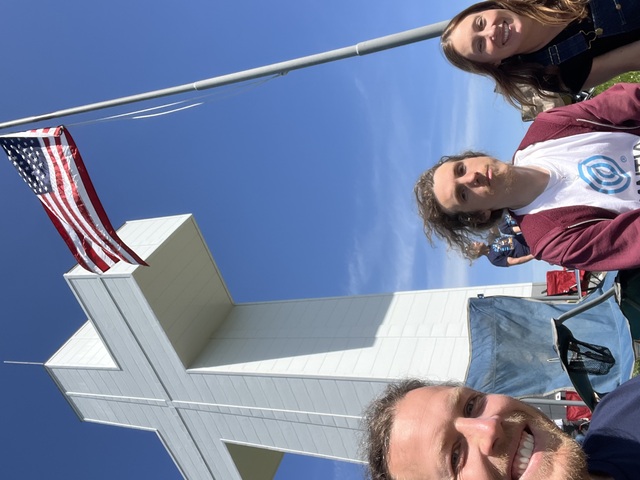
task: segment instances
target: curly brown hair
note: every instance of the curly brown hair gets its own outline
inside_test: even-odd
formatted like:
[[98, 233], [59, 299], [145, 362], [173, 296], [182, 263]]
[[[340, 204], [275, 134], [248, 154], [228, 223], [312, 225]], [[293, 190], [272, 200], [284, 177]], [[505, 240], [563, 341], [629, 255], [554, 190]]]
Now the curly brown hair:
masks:
[[449, 247], [459, 250], [465, 258], [472, 260], [476, 259], [470, 253], [470, 248], [474, 242], [479, 240], [486, 242], [491, 234], [491, 230], [503, 216], [504, 210], [495, 210], [488, 219], [479, 213], [450, 213], [445, 210], [436, 199], [434, 192], [434, 183], [433, 179], [435, 171], [444, 163], [463, 160], [469, 158], [487, 156], [484, 152], [466, 151], [459, 155], [445, 156], [434, 166], [422, 173], [414, 188], [419, 214], [423, 220], [423, 230], [429, 242], [433, 245], [434, 237], [439, 238], [447, 243]]
[[541, 80], [545, 81], [547, 90], [553, 90], [561, 93], [570, 91], [560, 79], [556, 65], [545, 66], [536, 63], [524, 62], [514, 58], [506, 59], [499, 65], [474, 61], [465, 58], [454, 49], [450, 39], [451, 34], [463, 19], [469, 15], [491, 9], [504, 9], [537, 21], [545, 25], [563, 25], [586, 17], [588, 13], [588, 0], [491, 0], [474, 4], [454, 16], [445, 29], [441, 37], [441, 45], [445, 56], [451, 64], [465, 71], [493, 78], [496, 83], [496, 91], [502, 94], [508, 102], [517, 108], [521, 106], [531, 106], [531, 101], [521, 90], [520, 86], [527, 85], [542, 97], [550, 96], [541, 86]]

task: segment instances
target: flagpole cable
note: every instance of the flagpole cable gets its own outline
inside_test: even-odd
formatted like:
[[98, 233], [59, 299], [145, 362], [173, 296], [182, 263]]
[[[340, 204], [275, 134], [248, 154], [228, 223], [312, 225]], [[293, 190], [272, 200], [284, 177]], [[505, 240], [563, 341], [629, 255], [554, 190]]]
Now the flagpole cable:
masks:
[[208, 89], [277, 74], [282, 75], [291, 71], [356, 56], [361, 56], [425, 40], [439, 36], [449, 22], [447, 21], [437, 23], [390, 35], [361, 42], [354, 46], [342, 48], [269, 65], [207, 79], [173, 87], [148, 92], [56, 111], [50, 113], [22, 118], [0, 123], [0, 129], [72, 115], [178, 94]]
[[[233, 90], [229, 92], [215, 92], [197, 96], [189, 99], [172, 102], [157, 106], [136, 110], [114, 115], [101, 117], [96, 119], [70, 123], [65, 123], [66, 127], [88, 125], [115, 120], [142, 119], [172, 113], [204, 104], [212, 101], [211, 97], [218, 97], [212, 100], [218, 100], [232, 97], [253, 89], [281, 75], [275, 75], [247, 84], [238, 86]], [[207, 99], [195, 104], [166, 111], [150, 115], [137, 115], [139, 114], [196, 101], [202, 99]]]

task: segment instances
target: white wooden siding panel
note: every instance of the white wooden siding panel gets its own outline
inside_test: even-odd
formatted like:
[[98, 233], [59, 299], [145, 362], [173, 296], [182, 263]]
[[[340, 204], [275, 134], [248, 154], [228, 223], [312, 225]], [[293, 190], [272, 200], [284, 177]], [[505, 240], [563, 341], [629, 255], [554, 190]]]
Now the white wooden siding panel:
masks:
[[393, 309], [390, 320], [395, 328], [399, 323], [401, 326], [405, 324], [408, 318], [410, 318], [410, 313], [413, 305], [414, 295], [395, 295], [392, 302]]
[[[197, 412], [184, 412], [183, 417], [190, 431], [194, 432], [194, 437], [199, 446], [207, 463], [213, 471], [217, 480], [241, 480], [234, 464], [224, 444], [219, 438], [230, 439], [221, 433], [229, 430], [226, 421], [227, 416], [223, 415], [209, 415]], [[210, 425], [213, 427], [209, 429], [201, 428], [201, 425]]]
[[455, 353], [450, 358], [448, 377], [458, 379], [461, 381], [465, 379], [468, 365], [470, 360], [470, 356], [468, 339], [464, 338], [457, 338], [453, 340], [455, 341], [453, 350]]
[[[88, 316], [93, 319], [94, 323], [120, 365], [121, 362], [130, 366], [127, 372], [115, 372], [118, 376], [118, 383], [126, 386], [131, 396], [144, 396], [144, 392], [153, 392], [153, 396], [161, 396], [163, 392], [158, 390], [156, 381], [150, 382], [146, 379], [155, 379], [153, 372], [145, 358], [142, 354], [134, 337], [120, 313], [111, 300], [108, 293], [98, 278], [94, 276], [94, 278], [86, 279], [79, 279], [67, 278], [78, 297], [83, 298], [83, 307]], [[102, 375], [98, 370], [89, 371], [88, 375], [93, 376]], [[75, 390], [73, 384], [66, 387]], [[113, 378], [111, 375], [104, 378]], [[111, 388], [114, 383], [110, 383]]]
[[[311, 398], [314, 399], [314, 404], [315, 412], [324, 413], [333, 413], [330, 404], [326, 391], [321, 383], [318, 379], [310, 378], [305, 380], [305, 385], [308, 393]], [[328, 385], [332, 385], [334, 382], [324, 382]]]
[[[442, 381], [447, 381], [453, 379], [449, 375], [449, 365], [451, 362], [454, 355], [455, 339], [441, 338], [437, 340], [434, 350], [434, 358], [437, 363], [430, 368], [430, 376], [434, 377]], [[464, 380], [461, 378], [454, 378], [453, 380]]]
[[114, 279], [104, 280], [109, 289], [110, 294], [118, 304], [120, 310], [127, 319], [129, 328], [136, 336], [140, 346], [144, 352], [144, 357], [148, 358], [151, 363], [156, 366], [154, 371], [164, 385], [171, 386], [171, 390], [178, 396], [184, 396], [187, 389], [185, 382], [185, 372], [180, 360], [149, 306], [144, 299], [134, 280], [130, 279]]
[[144, 294], [150, 307], [162, 325], [182, 361], [188, 365], [204, 346], [207, 339], [232, 308], [232, 300], [215, 264], [194, 223], [191, 221], [181, 226], [154, 255], [152, 267], [135, 272], [135, 278]]
[[[297, 452], [305, 451], [316, 456], [346, 458], [357, 453], [358, 441], [356, 430], [350, 429], [338, 429], [306, 424], [293, 424], [289, 422], [241, 417], [231, 417], [227, 415], [216, 415], [200, 412], [186, 412], [184, 416], [189, 417], [189, 422], [192, 426], [197, 422], [205, 424], [214, 422], [223, 427], [219, 433], [224, 438], [241, 443], [249, 443], [282, 451]], [[314, 436], [325, 438], [322, 442], [314, 442]], [[224, 421], [220, 421], [220, 417], [224, 417]], [[213, 415], [215, 419], [209, 418]], [[197, 416], [197, 420], [192, 417]]]
[[116, 365], [103, 342], [96, 331], [91, 322], [86, 322], [51, 358], [47, 363], [49, 365], [66, 366], [116, 368]]
[[381, 340], [368, 349], [368, 355], [361, 355], [357, 360], [358, 363], [353, 370], [356, 375], [360, 371], [362, 372], [361, 376], [366, 378], [378, 375], [385, 375], [389, 368], [389, 363], [393, 361], [395, 353], [393, 346], [387, 339]]
[[[420, 341], [416, 338], [400, 338], [398, 348], [390, 370], [390, 376], [397, 378], [404, 377], [417, 374], [417, 365], [414, 367], [415, 352], [417, 351]], [[372, 370], [369, 375], [372, 377], [376, 374]]]
[[[485, 288], [446, 291], [401, 293], [392, 298], [388, 295], [359, 297], [350, 299], [313, 300], [306, 308], [302, 308], [299, 301], [289, 301], [281, 303], [280, 331], [268, 333], [271, 325], [264, 325], [265, 314], [260, 312], [260, 304], [238, 307], [224, 324], [198, 360], [193, 364], [203, 369], [218, 371], [241, 369], [246, 372], [301, 374], [312, 370], [322, 375], [359, 375], [375, 371], [379, 365], [383, 365], [382, 376], [415, 370], [407, 368], [406, 351], [391, 342], [380, 344], [374, 338], [375, 332], [369, 334], [366, 325], [376, 306], [385, 306], [377, 316], [386, 320], [378, 329], [378, 337], [398, 338], [434, 336], [440, 338], [464, 338], [463, 342], [456, 343], [456, 359], [468, 357], [466, 314], [468, 295]], [[418, 370], [427, 369], [443, 376], [443, 360], [436, 357], [438, 364], [432, 368], [424, 366], [425, 355], [421, 353]], [[327, 332], [335, 333], [326, 325], [337, 325], [342, 337], [340, 341], [327, 341]], [[331, 317], [322, 329], [317, 327], [319, 311], [331, 311]], [[231, 331], [235, 338], [245, 334], [246, 344], [230, 343]], [[389, 362], [387, 355], [403, 354], [403, 363]], [[266, 342], [257, 335], [272, 336], [277, 335], [279, 340]], [[266, 312], [275, 312], [277, 305], [272, 302], [266, 305]], [[368, 370], [362, 367], [373, 359], [379, 363]], [[214, 359], [227, 357], [227, 365], [223, 366]], [[423, 315], [418, 310], [422, 308], [432, 309]], [[239, 328], [228, 326], [231, 319]], [[232, 357], [230, 362], [227, 351], [231, 349]]]

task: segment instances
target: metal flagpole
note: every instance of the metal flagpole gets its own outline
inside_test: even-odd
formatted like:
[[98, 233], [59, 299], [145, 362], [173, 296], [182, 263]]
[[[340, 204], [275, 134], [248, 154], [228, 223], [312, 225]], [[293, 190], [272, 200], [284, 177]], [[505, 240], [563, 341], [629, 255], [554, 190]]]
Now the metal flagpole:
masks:
[[260, 67], [220, 76], [187, 84], [85, 105], [56, 111], [51, 113], [28, 117], [0, 123], [0, 129], [11, 127], [24, 124], [113, 107], [146, 100], [194, 91], [199, 91], [277, 74], [284, 74], [291, 71], [356, 56], [361, 56], [421, 41], [439, 36], [447, 25], [448, 21], [441, 22], [402, 32], [361, 42], [355, 45]]

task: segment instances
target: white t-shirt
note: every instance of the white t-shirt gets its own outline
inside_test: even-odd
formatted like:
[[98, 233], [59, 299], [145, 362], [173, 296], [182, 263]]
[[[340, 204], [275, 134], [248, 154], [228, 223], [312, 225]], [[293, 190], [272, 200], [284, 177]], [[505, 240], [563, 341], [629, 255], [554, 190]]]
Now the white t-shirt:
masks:
[[594, 206], [620, 213], [639, 208], [640, 200], [640, 169], [634, 153], [637, 157], [639, 152], [634, 152], [634, 147], [640, 142], [640, 137], [627, 133], [596, 132], [582, 134], [536, 143], [516, 153], [513, 163], [518, 166], [535, 166], [543, 168], [550, 173], [549, 183], [543, 193], [527, 206], [514, 211], [518, 215], [530, 214], [554, 208], [578, 205]]

